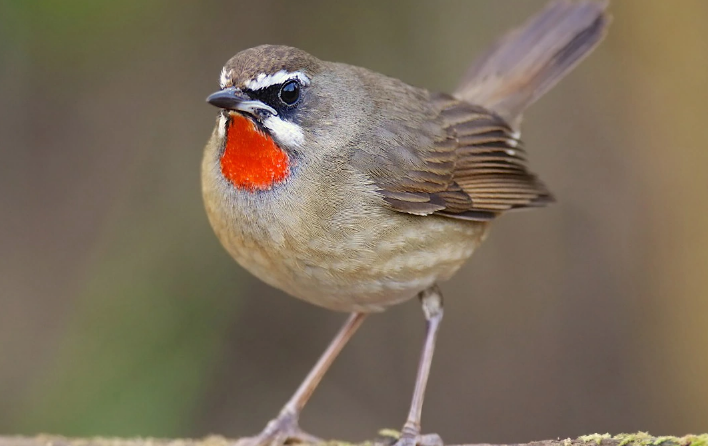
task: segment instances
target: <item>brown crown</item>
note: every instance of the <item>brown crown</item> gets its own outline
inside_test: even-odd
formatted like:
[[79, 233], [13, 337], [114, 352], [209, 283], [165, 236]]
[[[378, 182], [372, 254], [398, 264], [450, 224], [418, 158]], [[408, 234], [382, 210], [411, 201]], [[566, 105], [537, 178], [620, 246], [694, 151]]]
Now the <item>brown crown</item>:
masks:
[[290, 72], [299, 71], [311, 77], [319, 71], [320, 63], [318, 59], [304, 51], [293, 47], [274, 45], [262, 45], [241, 51], [234, 56], [225, 64], [224, 69], [227, 74], [227, 82], [225, 87], [232, 87], [243, 88], [246, 82], [257, 77], [261, 73], [268, 75], [283, 70]]

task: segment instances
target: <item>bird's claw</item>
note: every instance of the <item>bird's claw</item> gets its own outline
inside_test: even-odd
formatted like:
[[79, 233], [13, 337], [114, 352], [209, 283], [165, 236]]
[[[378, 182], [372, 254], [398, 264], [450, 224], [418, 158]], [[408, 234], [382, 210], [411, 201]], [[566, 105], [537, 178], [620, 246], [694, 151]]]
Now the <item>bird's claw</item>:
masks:
[[396, 442], [393, 446], [444, 446], [443, 442], [441, 438], [438, 434], [427, 434], [423, 435], [420, 434], [416, 435], [402, 435]]
[[421, 434], [404, 428], [403, 433], [392, 435], [395, 431], [388, 431], [388, 430], [380, 432], [387, 441], [383, 442], [388, 446], [445, 446], [441, 438], [438, 434]]
[[281, 416], [270, 421], [262, 432], [255, 436], [238, 439], [233, 446], [277, 446], [303, 444], [317, 444], [325, 442], [322, 439], [305, 432], [299, 427], [297, 419], [292, 416]]

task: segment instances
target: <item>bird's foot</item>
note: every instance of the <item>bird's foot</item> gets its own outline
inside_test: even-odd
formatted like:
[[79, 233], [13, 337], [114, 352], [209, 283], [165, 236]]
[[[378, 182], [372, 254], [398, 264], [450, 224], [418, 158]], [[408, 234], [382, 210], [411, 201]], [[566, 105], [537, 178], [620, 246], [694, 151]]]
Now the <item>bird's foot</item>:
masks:
[[303, 444], [316, 444], [323, 443], [324, 440], [303, 431], [299, 426], [297, 417], [290, 414], [282, 414], [269, 422], [261, 433], [255, 436], [242, 438], [237, 440], [234, 446], [277, 446]]
[[395, 442], [394, 446], [444, 446], [443, 442], [441, 438], [438, 434], [428, 434], [406, 435], [402, 434], [400, 438]]
[[[404, 427], [401, 433], [389, 443], [392, 446], [445, 446], [441, 438], [438, 434], [421, 434], [417, 430], [406, 427]], [[388, 431], [380, 432], [387, 437], [389, 436]]]

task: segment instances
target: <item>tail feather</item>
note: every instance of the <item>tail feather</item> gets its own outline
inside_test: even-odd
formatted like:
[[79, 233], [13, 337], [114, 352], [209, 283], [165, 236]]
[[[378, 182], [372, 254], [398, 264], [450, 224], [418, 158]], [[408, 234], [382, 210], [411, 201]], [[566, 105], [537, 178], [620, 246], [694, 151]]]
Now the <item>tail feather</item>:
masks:
[[604, 36], [610, 19], [606, 13], [607, 0], [586, 0], [573, 2], [566, 0], [561, 0], [552, 3], [518, 29], [512, 31], [500, 40], [486, 53], [476, 60], [468, 70], [455, 94], [457, 98], [494, 110], [516, 127], [524, 110], [552, 87], [594, 49]]

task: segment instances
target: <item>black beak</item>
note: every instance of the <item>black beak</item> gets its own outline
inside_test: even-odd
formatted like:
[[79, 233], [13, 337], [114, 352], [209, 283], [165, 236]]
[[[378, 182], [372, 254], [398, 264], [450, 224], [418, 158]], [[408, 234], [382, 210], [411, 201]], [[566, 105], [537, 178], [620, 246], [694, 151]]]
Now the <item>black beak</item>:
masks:
[[234, 87], [229, 87], [212, 94], [207, 98], [207, 102], [215, 106], [223, 109], [244, 112], [254, 116], [266, 113], [277, 115], [277, 111], [271, 107], [258, 100], [253, 100], [239, 89]]
[[250, 99], [237, 88], [231, 87], [219, 91], [212, 94], [207, 98], [207, 102], [219, 108], [235, 110], [238, 105], [239, 104]]

